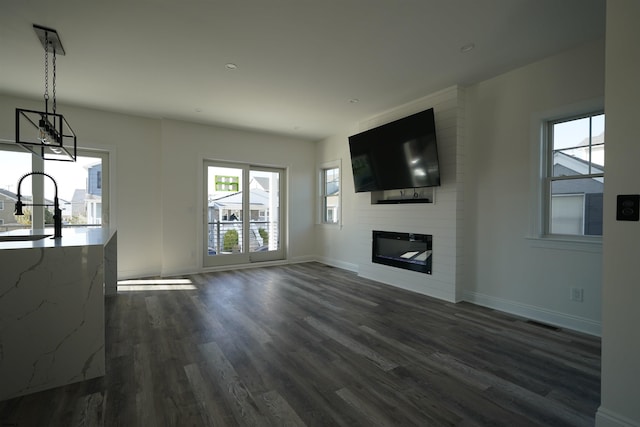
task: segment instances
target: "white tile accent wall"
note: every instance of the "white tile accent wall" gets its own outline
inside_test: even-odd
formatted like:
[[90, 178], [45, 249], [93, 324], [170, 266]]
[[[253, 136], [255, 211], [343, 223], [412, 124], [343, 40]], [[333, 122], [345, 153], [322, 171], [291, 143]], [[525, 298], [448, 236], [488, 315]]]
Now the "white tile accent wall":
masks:
[[[359, 131], [364, 131], [372, 128], [429, 108], [434, 108], [441, 175], [441, 186], [434, 188], [434, 204], [371, 205], [369, 193], [355, 194], [358, 220], [357, 226], [357, 244], [355, 248], [359, 256], [358, 262], [359, 275], [392, 285], [449, 301], [459, 301], [457, 285], [462, 269], [462, 183], [463, 175], [461, 165], [462, 161], [463, 93], [460, 87], [452, 87], [380, 115], [361, 123]], [[371, 258], [371, 230], [433, 234], [433, 273], [430, 275], [372, 263]]]

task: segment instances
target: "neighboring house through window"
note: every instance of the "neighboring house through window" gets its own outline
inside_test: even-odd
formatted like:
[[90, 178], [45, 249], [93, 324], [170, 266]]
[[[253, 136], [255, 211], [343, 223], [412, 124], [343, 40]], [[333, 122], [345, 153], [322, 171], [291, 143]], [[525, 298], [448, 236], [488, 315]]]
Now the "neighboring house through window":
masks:
[[547, 137], [545, 153], [546, 162], [545, 173], [545, 214], [544, 235], [594, 236], [602, 236], [602, 230], [605, 140], [605, 116], [601, 111], [589, 114], [550, 121], [546, 124]]
[[86, 192], [84, 196], [84, 212], [87, 224], [101, 224], [102, 220], [102, 162], [97, 162], [86, 166], [88, 178]]
[[320, 178], [321, 186], [321, 222], [327, 224], [337, 224], [340, 220], [340, 166], [335, 164], [330, 164], [321, 168]]
[[[55, 194], [55, 188], [50, 180], [41, 176], [27, 176], [23, 182], [20, 190], [23, 202], [27, 202], [26, 211], [34, 214], [31, 220], [26, 217], [17, 218], [13, 215], [14, 207], [17, 197], [17, 184], [21, 177], [33, 170], [42, 170], [56, 181], [64, 226], [79, 225], [99, 225], [108, 224], [108, 199], [109, 189], [108, 160], [109, 156], [108, 152], [82, 149], [78, 149], [78, 156], [75, 162], [45, 161], [27, 152], [16, 144], [0, 143], [0, 199], [7, 202], [7, 209], [0, 209], [0, 219], [4, 220], [5, 227], [20, 228], [31, 227], [42, 228], [52, 213], [52, 207], [46, 207], [45, 215], [36, 216], [32, 204], [43, 204], [51, 205]], [[34, 179], [42, 181], [43, 185], [39, 187], [33, 185]]]

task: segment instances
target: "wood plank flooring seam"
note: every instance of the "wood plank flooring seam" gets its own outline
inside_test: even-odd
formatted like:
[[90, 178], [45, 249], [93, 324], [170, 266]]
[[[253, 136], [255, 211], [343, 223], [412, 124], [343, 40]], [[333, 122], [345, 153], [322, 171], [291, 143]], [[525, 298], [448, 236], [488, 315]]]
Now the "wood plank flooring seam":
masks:
[[519, 317], [467, 303], [454, 304], [359, 277], [355, 273], [313, 262], [300, 264], [188, 275], [196, 290], [121, 292], [105, 301], [107, 376], [0, 402], [0, 425], [23, 426], [69, 425], [114, 426], [221, 426], [268, 425], [368, 427], [375, 424], [395, 426], [558, 426], [581, 427], [594, 425], [600, 394], [600, 339], [573, 331], [538, 328]]

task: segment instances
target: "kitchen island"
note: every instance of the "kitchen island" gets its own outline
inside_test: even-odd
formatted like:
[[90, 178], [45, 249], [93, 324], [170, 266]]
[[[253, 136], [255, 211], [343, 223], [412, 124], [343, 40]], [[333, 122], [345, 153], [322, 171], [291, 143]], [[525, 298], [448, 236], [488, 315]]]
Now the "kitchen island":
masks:
[[105, 336], [104, 303], [105, 293], [115, 293], [116, 257], [116, 232], [105, 228], [82, 227], [78, 228], [65, 228], [61, 238], [41, 237], [54, 235], [53, 230], [18, 230], [0, 234], [0, 400], [6, 399], [105, 375]]

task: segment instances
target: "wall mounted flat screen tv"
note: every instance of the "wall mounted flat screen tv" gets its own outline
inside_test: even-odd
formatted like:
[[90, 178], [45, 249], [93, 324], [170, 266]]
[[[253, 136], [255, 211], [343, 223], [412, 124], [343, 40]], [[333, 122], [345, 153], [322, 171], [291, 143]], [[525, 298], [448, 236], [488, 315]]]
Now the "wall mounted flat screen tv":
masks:
[[349, 137], [349, 142], [352, 167], [356, 192], [366, 192], [436, 186], [440, 186], [440, 174], [433, 108], [412, 115]]

